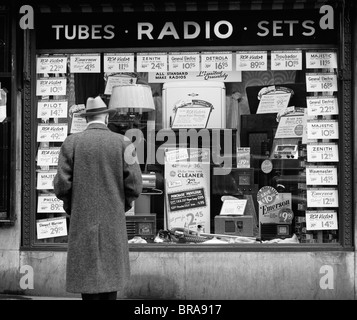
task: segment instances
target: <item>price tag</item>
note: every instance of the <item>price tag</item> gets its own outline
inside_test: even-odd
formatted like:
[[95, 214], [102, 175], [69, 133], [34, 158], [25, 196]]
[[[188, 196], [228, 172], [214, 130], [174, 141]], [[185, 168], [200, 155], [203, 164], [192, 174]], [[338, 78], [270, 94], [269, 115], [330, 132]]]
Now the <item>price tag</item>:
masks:
[[306, 82], [307, 92], [331, 92], [338, 91], [337, 80], [337, 75], [332, 73], [308, 73], [306, 76]]
[[237, 150], [237, 168], [250, 168], [250, 148], [248, 147], [238, 147]]
[[306, 230], [338, 230], [338, 226], [337, 213], [336, 211], [306, 211]]
[[338, 145], [333, 143], [322, 144], [318, 143], [315, 143], [311, 144], [307, 144], [307, 161], [310, 162], [338, 162], [339, 160]]
[[111, 54], [107, 53], [109, 54], [104, 54], [104, 72], [110, 72], [108, 73], [119, 72], [134, 72], [134, 53], [117, 53]]
[[37, 118], [67, 118], [68, 112], [68, 101], [66, 100], [39, 100], [38, 103], [37, 114]]
[[296, 51], [272, 51], [271, 54], [271, 70], [302, 70], [302, 51], [298, 50], [294, 50]]
[[58, 217], [56, 218], [45, 219], [37, 220], [36, 223], [37, 235], [37, 239], [42, 239], [58, 237], [63, 236], [67, 236], [67, 229], [66, 218], [64, 217]]
[[311, 116], [318, 116], [337, 115], [339, 114], [338, 103], [337, 97], [333, 96], [320, 96], [318, 97], [307, 97], [307, 107], [308, 115]]
[[307, 189], [307, 206], [311, 208], [328, 207], [338, 207], [338, 190], [333, 188], [320, 188], [322, 189], [314, 188], [308, 189], [310, 188]]
[[64, 76], [60, 78], [43, 78], [37, 79], [36, 91], [36, 95], [39, 96], [53, 96], [66, 95], [66, 90], [67, 80]]
[[200, 57], [198, 53], [170, 53], [169, 55], [169, 59], [168, 70], [171, 72], [193, 72], [200, 71]]
[[337, 53], [335, 52], [322, 51], [320, 52], [306, 52], [306, 68], [309, 69], [316, 69], [329, 68], [334, 69], [332, 68], [337, 68]]
[[307, 125], [307, 135], [308, 139], [337, 139], [339, 138], [339, 134], [338, 121], [336, 120], [308, 120]]
[[268, 69], [267, 64], [267, 52], [265, 51], [238, 51], [236, 54], [236, 70], [243, 71], [265, 71]]
[[42, 148], [38, 149], [37, 158], [37, 165], [40, 166], [56, 166], [58, 163], [58, 159], [60, 151], [60, 148], [56, 147], [57, 148]]
[[215, 53], [207, 52], [203, 52], [201, 55], [201, 71], [232, 71], [232, 53], [230, 52], [219, 52]]
[[77, 54], [79, 55], [75, 54], [70, 56], [70, 72], [73, 73], [100, 73], [100, 54], [87, 54], [83, 55]]
[[138, 53], [137, 56], [137, 72], [155, 72], [159, 71], [166, 72], [168, 68], [167, 58], [167, 54], [165, 53]]
[[67, 136], [68, 132], [68, 125], [65, 123], [61, 124], [38, 124], [37, 138], [37, 142], [63, 142]]
[[40, 56], [38, 57], [37, 58], [37, 65], [36, 70], [37, 74], [41, 74], [48, 73], [46, 74], [61, 73], [66, 73], [67, 69], [67, 57], [65, 56]]
[[56, 174], [56, 171], [42, 171], [37, 173], [37, 190], [49, 190], [53, 189], [53, 180]]
[[63, 201], [59, 199], [54, 195], [50, 194], [41, 194], [38, 197], [37, 213], [65, 213], [65, 212], [63, 208]]
[[87, 128], [88, 124], [85, 118], [80, 115], [80, 113], [74, 113], [72, 118], [71, 129], [71, 131], [70, 129], [71, 134], [81, 132], [85, 130]]
[[337, 175], [337, 168], [333, 166], [306, 166], [306, 181], [307, 185], [337, 185], [338, 180]]

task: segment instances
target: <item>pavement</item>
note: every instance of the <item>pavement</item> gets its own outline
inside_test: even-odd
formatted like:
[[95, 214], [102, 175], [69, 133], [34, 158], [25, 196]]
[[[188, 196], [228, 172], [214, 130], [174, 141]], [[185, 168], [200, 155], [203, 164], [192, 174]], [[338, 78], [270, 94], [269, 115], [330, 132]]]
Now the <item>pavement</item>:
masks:
[[0, 294], [0, 300], [81, 300], [81, 298], [79, 297], [59, 297], [39, 296], [30, 296], [11, 294]]

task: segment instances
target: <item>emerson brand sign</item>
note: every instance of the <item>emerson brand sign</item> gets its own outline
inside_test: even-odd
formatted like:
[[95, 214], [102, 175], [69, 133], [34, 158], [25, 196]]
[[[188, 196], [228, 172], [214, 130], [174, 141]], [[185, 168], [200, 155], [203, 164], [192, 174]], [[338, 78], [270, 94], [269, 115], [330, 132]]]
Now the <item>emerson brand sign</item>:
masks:
[[223, 11], [187, 12], [178, 14], [177, 12], [139, 12], [97, 13], [81, 13], [80, 15], [72, 13], [46, 13], [36, 16], [37, 49], [69, 48], [119, 48], [174, 46], [211, 46], [252, 45], [263, 44], [267, 45], [290, 44], [335, 44], [338, 39], [338, 31], [335, 25], [334, 13], [331, 7], [331, 11], [326, 10], [321, 12], [317, 9], [273, 11], [254, 10], [250, 11]]

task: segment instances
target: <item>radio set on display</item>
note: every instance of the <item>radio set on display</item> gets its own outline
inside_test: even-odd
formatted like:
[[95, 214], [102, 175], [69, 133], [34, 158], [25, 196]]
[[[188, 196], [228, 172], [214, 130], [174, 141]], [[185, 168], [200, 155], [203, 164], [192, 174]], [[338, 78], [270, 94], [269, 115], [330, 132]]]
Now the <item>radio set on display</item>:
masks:
[[279, 144], [281, 145], [276, 145], [272, 155], [272, 158], [277, 159], [298, 159], [298, 146], [295, 144]]

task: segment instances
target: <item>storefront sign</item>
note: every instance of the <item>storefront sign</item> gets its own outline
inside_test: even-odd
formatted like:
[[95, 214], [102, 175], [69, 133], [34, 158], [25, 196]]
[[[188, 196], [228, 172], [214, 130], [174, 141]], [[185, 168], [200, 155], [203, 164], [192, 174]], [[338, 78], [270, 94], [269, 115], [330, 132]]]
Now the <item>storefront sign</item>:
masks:
[[328, 68], [332, 69], [337, 68], [337, 54], [336, 52], [324, 51], [318, 51], [316, 52], [306, 52], [306, 68], [309, 69], [323, 69]]
[[312, 231], [315, 230], [338, 230], [338, 225], [337, 212], [335, 211], [306, 211], [306, 230]]
[[263, 71], [268, 70], [267, 59], [267, 51], [238, 51], [236, 54], [236, 69], [240, 71]]
[[39, 100], [38, 103], [37, 114], [37, 118], [67, 118], [68, 110], [68, 101], [66, 100]]
[[65, 56], [39, 56], [38, 58], [37, 56], [37, 61], [36, 70], [37, 74], [45, 74], [66, 73], [67, 71], [67, 57]]
[[[180, 149], [168, 150], [165, 155], [165, 173], [166, 194], [165, 198], [167, 219], [169, 228], [179, 227], [197, 231], [198, 224], [202, 226], [204, 231], [209, 233], [210, 227], [210, 154], [209, 149], [192, 149], [178, 148]], [[170, 158], [168, 160], [166, 155]]]
[[[338, 43], [338, 29], [333, 22], [329, 24], [330, 28], [326, 28], [326, 19], [330, 22], [334, 18], [325, 13], [320, 13], [319, 9], [310, 9], [306, 8], [302, 10], [250, 10], [186, 11], [182, 14], [178, 15], [176, 11], [168, 12], [121, 12], [86, 12], [76, 13], [64, 12], [42, 13], [36, 20], [36, 49], [73, 48], [130, 48], [139, 47], [143, 48], [184, 46], [182, 47], [249, 45], [280, 45], [307, 44]], [[336, 9], [335, 14], [335, 21], [338, 21]]]
[[40, 213], [65, 213], [64, 209], [63, 208], [63, 201], [58, 199], [55, 195], [48, 194], [44, 195], [40, 194], [38, 197], [38, 201], [37, 212]]
[[137, 72], [166, 72], [168, 69], [168, 58], [166, 53], [138, 53], [137, 56]]
[[194, 52], [190, 53], [178, 53], [172, 52], [174, 53], [170, 53], [168, 57], [169, 61], [168, 66], [168, 71], [171, 72], [196, 72], [200, 71], [200, 56], [199, 54]]
[[337, 75], [333, 73], [308, 73], [306, 76], [306, 82], [307, 92], [333, 92], [338, 91], [337, 79]]
[[37, 158], [37, 165], [40, 166], [56, 166], [58, 163], [58, 159], [60, 151], [60, 149], [59, 147], [56, 147], [52, 148], [40, 148], [38, 149]]
[[339, 160], [338, 144], [330, 143], [312, 143], [308, 144], [307, 145], [307, 161], [310, 162], [338, 162]]
[[331, 166], [307, 166], [306, 169], [306, 184], [309, 185], [337, 185], [338, 181], [337, 174], [337, 167]]
[[272, 51], [271, 54], [271, 70], [302, 70], [302, 51], [297, 50], [295, 51]]
[[100, 68], [101, 59], [100, 54], [75, 54], [70, 56], [70, 72], [73, 73], [100, 73], [101, 69]]
[[41, 171], [37, 173], [37, 190], [49, 190], [53, 189], [53, 180], [57, 172], [58, 171]]
[[37, 79], [36, 94], [38, 96], [55, 96], [66, 95], [66, 92], [67, 78], [63, 77], [59, 78], [43, 78]]
[[232, 52], [202, 52], [201, 55], [201, 70], [204, 71], [232, 71]]
[[68, 126], [65, 122], [60, 124], [38, 124], [37, 137], [37, 142], [63, 142], [67, 136], [68, 132]]
[[119, 72], [134, 72], [134, 53], [105, 53], [104, 56], [104, 72], [110, 72], [108, 73]]
[[67, 236], [67, 228], [66, 217], [59, 217], [55, 218], [37, 220], [36, 222], [37, 232], [37, 239], [42, 239], [58, 237], [63, 236]]
[[339, 137], [338, 122], [337, 120], [308, 120], [307, 125], [307, 135], [308, 139], [338, 139]]
[[306, 98], [307, 102], [307, 108], [309, 117], [310, 116], [320, 116], [337, 115], [339, 114], [338, 101], [336, 96], [312, 96]]
[[330, 188], [313, 188], [309, 189], [308, 187], [307, 192], [307, 206], [311, 208], [328, 207], [338, 207], [338, 189]]

